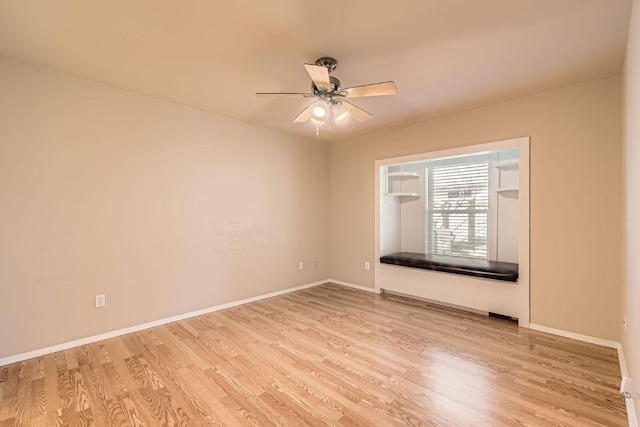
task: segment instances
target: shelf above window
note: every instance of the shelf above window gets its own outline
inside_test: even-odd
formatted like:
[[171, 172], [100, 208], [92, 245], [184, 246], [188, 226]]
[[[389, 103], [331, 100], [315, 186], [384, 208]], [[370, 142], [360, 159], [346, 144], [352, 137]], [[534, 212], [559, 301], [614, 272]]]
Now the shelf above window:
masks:
[[504, 159], [506, 160], [502, 160], [495, 162], [493, 166], [498, 169], [503, 170], [517, 170], [519, 167], [519, 159]]
[[389, 177], [419, 177], [419, 173], [415, 172], [390, 172], [386, 175]]
[[387, 172], [386, 177], [386, 195], [390, 196], [407, 197], [420, 197], [418, 185], [420, 176], [419, 172], [405, 171], [396, 171], [394, 172]]
[[514, 187], [505, 187], [497, 188], [494, 190], [492, 190], [496, 193], [514, 192], [518, 192], [519, 190], [520, 189], [516, 186], [512, 186]]
[[418, 197], [420, 197], [420, 194], [418, 193], [404, 192], [391, 192], [386, 194], [386, 195], [391, 196]]

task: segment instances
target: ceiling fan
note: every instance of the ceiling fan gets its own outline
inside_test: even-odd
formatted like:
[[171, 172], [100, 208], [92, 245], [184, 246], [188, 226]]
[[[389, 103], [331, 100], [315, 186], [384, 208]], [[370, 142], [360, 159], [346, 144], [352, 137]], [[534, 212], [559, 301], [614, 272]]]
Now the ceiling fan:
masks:
[[329, 57], [323, 57], [316, 60], [315, 64], [304, 64], [305, 68], [312, 80], [311, 87], [311, 93], [256, 93], [256, 97], [261, 98], [318, 98], [293, 119], [293, 122], [305, 122], [310, 120], [317, 125], [323, 125], [330, 117], [339, 122], [350, 116], [362, 123], [374, 117], [369, 113], [345, 100], [351, 98], [371, 96], [393, 95], [397, 93], [395, 83], [391, 81], [352, 87], [343, 89], [340, 85], [340, 80], [335, 77], [328, 75], [337, 67], [337, 60]]

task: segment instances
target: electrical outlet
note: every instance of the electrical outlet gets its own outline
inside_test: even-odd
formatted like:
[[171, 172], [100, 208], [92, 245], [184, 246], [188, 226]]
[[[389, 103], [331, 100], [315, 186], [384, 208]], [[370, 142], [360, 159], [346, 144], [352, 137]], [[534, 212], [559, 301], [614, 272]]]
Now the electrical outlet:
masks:
[[95, 296], [95, 306], [96, 308], [100, 308], [105, 307], [106, 303], [106, 298], [105, 294], [100, 294]]
[[304, 264], [301, 260], [298, 264], [298, 268], [299, 270], [303, 270], [304, 268]]
[[364, 269], [366, 270], [370, 270], [370, 263], [368, 262], [364, 262]]

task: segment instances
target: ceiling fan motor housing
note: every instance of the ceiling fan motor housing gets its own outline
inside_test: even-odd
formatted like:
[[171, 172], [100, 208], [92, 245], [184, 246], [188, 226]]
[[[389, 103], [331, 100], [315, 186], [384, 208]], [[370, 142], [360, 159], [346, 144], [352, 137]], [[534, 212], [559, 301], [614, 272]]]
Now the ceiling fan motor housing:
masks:
[[331, 73], [337, 66], [338, 62], [334, 58], [328, 57], [324, 57], [317, 59], [315, 63], [316, 65], [323, 66], [327, 68], [329, 73]]
[[[330, 76], [331, 91], [324, 94], [329, 95], [335, 95], [341, 88], [340, 84], [340, 80], [336, 77]], [[322, 97], [323, 93], [316, 85], [313, 81], [311, 84], [312, 92], [314, 95]]]

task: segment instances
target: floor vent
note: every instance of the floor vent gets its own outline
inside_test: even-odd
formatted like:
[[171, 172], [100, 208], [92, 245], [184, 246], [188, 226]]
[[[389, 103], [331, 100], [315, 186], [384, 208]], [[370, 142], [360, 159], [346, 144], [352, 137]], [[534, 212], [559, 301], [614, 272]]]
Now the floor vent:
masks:
[[518, 318], [500, 314], [491, 312], [489, 312], [488, 315], [490, 317], [499, 319], [504, 320], [518, 324]]

